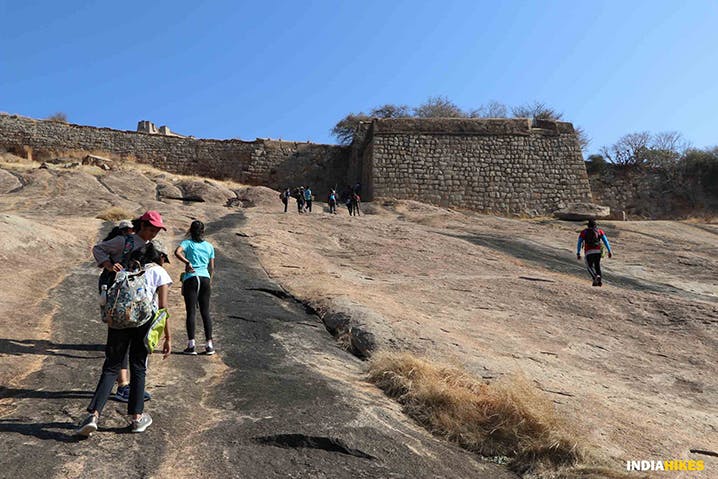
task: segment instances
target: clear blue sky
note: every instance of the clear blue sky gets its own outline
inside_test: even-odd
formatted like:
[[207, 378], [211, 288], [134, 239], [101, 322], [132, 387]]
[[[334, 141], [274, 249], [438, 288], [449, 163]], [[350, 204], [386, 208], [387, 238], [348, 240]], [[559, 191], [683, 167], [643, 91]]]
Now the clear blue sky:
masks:
[[133, 131], [143, 118], [195, 137], [254, 139], [258, 136], [334, 144], [329, 131], [341, 117], [387, 103], [418, 105], [431, 96], [444, 95], [466, 110], [494, 99], [511, 106], [539, 100], [564, 113], [565, 119], [584, 128], [592, 139], [589, 154], [631, 132], [679, 131], [698, 148], [718, 145], [718, 2], [713, 0], [593, 1], [412, 1], [406, 0], [260, 1], [38, 1], [0, 0], [0, 111], [38, 118], [64, 111], [71, 122]]

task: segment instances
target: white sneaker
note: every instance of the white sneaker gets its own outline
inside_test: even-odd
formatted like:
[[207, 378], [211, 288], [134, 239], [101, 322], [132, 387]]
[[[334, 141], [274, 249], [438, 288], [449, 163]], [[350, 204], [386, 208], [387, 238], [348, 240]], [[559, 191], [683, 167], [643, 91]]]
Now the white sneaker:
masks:
[[132, 419], [132, 433], [142, 433], [151, 425], [153, 421], [150, 415], [144, 412], [139, 419]]
[[96, 432], [98, 428], [97, 423], [97, 417], [93, 414], [89, 414], [85, 419], [80, 425], [74, 432], [75, 434], [80, 436], [89, 437], [92, 433]]

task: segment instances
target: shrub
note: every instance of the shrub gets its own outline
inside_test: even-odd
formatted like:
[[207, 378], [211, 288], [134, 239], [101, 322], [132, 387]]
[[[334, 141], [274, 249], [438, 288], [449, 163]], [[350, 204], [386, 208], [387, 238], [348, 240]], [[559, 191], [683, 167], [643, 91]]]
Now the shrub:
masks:
[[454, 367], [437, 366], [409, 354], [379, 353], [372, 360], [369, 372], [369, 380], [402, 405], [406, 413], [432, 432], [484, 456], [505, 456], [510, 458], [510, 467], [520, 473], [547, 468], [557, 469], [575, 465], [582, 456], [573, 434], [557, 417], [552, 402], [520, 376], [487, 384]]
[[102, 219], [107, 221], [111, 221], [115, 222], [123, 219], [127, 219], [134, 218], [134, 214], [128, 211], [123, 208], [113, 206], [102, 212], [97, 215], [97, 219]]

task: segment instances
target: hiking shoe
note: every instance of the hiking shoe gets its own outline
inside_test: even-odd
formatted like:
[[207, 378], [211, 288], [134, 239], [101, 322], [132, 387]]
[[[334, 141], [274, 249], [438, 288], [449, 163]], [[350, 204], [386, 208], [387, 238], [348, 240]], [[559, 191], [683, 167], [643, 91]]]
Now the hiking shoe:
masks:
[[142, 433], [151, 425], [153, 421], [151, 417], [148, 413], [143, 413], [139, 419], [132, 419], [132, 433]]
[[195, 347], [188, 347], [182, 351], [182, 354], [191, 355], [197, 355], [197, 353]]
[[[128, 385], [118, 387], [114, 397], [115, 400], [126, 403], [129, 401], [130, 386]], [[144, 394], [144, 401], [149, 401], [152, 397], [149, 392], [145, 391]]]
[[207, 345], [205, 349], [205, 354], [208, 355], [214, 355], [215, 353], [216, 352], [214, 347]]
[[601, 285], [602, 287], [602, 280], [600, 275], [596, 277], [596, 285], [600, 287]]
[[93, 414], [89, 414], [76, 430], [74, 431], [75, 435], [81, 436], [88, 437], [98, 429], [97, 422], [97, 417]]
[[114, 396], [114, 399], [121, 402], [127, 403], [129, 400], [129, 395], [130, 389], [129, 385], [124, 385], [126, 386], [118, 386], [117, 390]]

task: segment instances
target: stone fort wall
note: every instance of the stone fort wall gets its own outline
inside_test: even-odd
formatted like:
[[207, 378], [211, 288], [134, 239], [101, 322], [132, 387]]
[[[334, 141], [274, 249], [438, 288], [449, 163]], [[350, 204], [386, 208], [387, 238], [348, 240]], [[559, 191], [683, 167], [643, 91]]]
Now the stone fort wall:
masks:
[[571, 123], [550, 121], [531, 121], [527, 119], [385, 119], [373, 121], [368, 130], [362, 165], [362, 182], [373, 196], [412, 199], [444, 206], [465, 208], [499, 214], [535, 216], [549, 214], [572, 203], [591, 201], [591, 193], [588, 178], [575, 132]]
[[0, 147], [39, 159], [43, 156], [69, 156], [88, 153], [115, 158], [131, 159], [179, 174], [197, 175], [280, 189], [289, 186], [310, 185], [320, 201], [324, 199], [329, 188], [343, 189], [360, 181], [363, 199], [386, 197], [417, 200], [440, 205], [501, 214], [538, 215], [548, 214], [573, 202], [591, 201], [588, 179], [575, 133], [571, 124], [562, 122], [531, 122], [526, 119], [393, 119], [375, 120], [364, 126], [364, 134], [350, 147], [260, 139], [254, 141], [197, 139], [91, 127], [0, 114]]
[[114, 159], [130, 159], [178, 174], [195, 175], [218, 179], [226, 179], [252, 185], [262, 185], [277, 189], [302, 185], [311, 185], [315, 192], [324, 192], [330, 187], [345, 185], [346, 167], [349, 160], [350, 148], [341, 146], [259, 139], [254, 141], [198, 139], [92, 127], [0, 114], [0, 147], [41, 160], [51, 157], [79, 155], [90, 153]]

